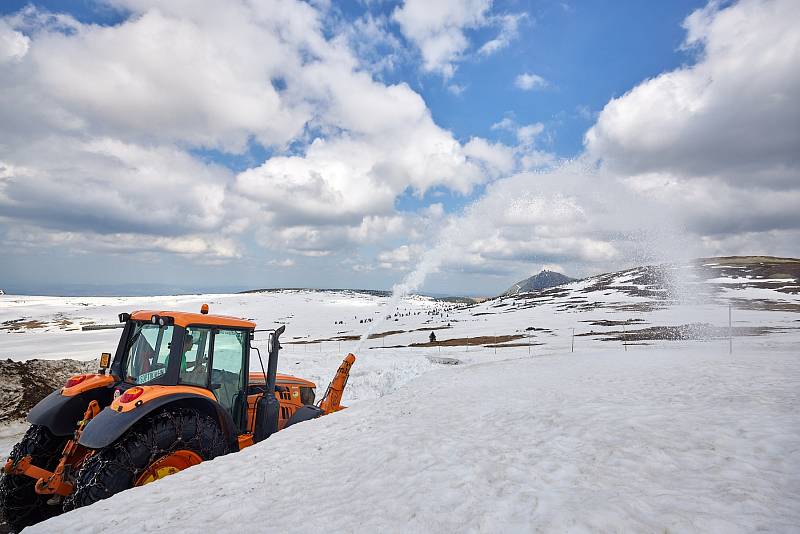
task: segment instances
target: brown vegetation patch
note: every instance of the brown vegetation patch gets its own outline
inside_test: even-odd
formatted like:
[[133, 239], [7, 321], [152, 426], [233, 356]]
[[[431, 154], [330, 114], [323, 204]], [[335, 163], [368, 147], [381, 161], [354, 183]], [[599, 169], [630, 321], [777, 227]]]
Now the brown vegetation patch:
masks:
[[545, 343], [533, 342], [529, 343], [514, 343], [494, 344], [490, 344], [484, 346], [487, 348], [493, 348], [516, 347], [523, 347], [536, 346], [545, 345]]
[[368, 339], [376, 339], [383, 338], [388, 336], [393, 335], [404, 333], [407, 332], [404, 330], [389, 330], [391, 331], [387, 331], [378, 333], [369, 334]]
[[[734, 287], [757, 287], [766, 288], [789, 294], [800, 294], [800, 287], [796, 285], [800, 277], [800, 259], [763, 256], [740, 256], [738, 257], [727, 257], [703, 258], [695, 261], [695, 267], [708, 278], [741, 278], [742, 282]], [[780, 279], [780, 282], [764, 282], [763, 279]], [[735, 284], [723, 284], [727, 287]]]
[[602, 306], [598, 306], [598, 309], [602, 307], [624, 312], [643, 312], [647, 313], [655, 311], [668, 309], [670, 305], [666, 302], [646, 302], [622, 304], [617, 304]]
[[449, 324], [444, 326], [432, 327], [424, 327], [415, 329], [412, 331], [430, 331], [447, 329], [452, 328]]
[[30, 329], [43, 328], [48, 324], [38, 320], [21, 318], [23, 319], [8, 320], [1, 323], [0, 330], [17, 331], [25, 329]]
[[641, 324], [646, 322], [642, 319], [638, 318], [622, 320], [597, 320], [593, 321], [589, 320], [580, 321], [588, 323], [592, 326], [603, 326], [610, 327], [626, 325]]
[[455, 338], [443, 340], [438, 340], [434, 342], [414, 343], [408, 346], [415, 347], [455, 346], [467, 346], [493, 344], [499, 344], [517, 340], [526, 337], [522, 335], [512, 334], [514, 335], [487, 336], [483, 336], [463, 338]]
[[359, 340], [361, 336], [355, 335], [344, 335], [342, 336], [335, 336], [330, 338], [302, 340], [284, 341], [281, 342], [282, 345], [297, 345], [318, 344], [323, 342], [346, 341], [352, 341]]
[[800, 303], [779, 300], [757, 299], [747, 299], [735, 298], [730, 300], [734, 310], [739, 309], [744, 310], [775, 311], [779, 311], [800, 313]]
[[[647, 298], [659, 300], [667, 298], [667, 290], [671, 285], [670, 277], [663, 266], [646, 266], [627, 271], [606, 274], [595, 277], [595, 283], [580, 290], [584, 293], [591, 293], [597, 291], [605, 291], [610, 290], [624, 293], [631, 296]], [[616, 285], [618, 280], [622, 276], [629, 278], [625, 283], [631, 285]]]
[[[637, 330], [624, 331], [598, 332], [593, 331], [586, 333], [576, 334], [576, 336], [586, 336], [601, 337], [601, 341], [619, 341], [624, 342], [658, 340], [703, 340], [724, 339], [728, 337], [729, 333], [728, 327], [720, 327], [705, 323], [692, 323], [676, 326], [655, 326]], [[788, 330], [784, 328], [759, 326], [759, 327], [738, 327], [732, 327], [731, 332], [734, 337], [757, 336]]]

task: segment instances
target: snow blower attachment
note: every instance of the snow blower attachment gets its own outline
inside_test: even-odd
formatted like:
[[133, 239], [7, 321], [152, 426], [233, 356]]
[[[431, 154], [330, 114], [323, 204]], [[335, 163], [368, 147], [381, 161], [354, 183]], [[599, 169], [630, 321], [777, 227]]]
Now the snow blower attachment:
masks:
[[355, 360], [355, 356], [352, 353], [347, 355], [338, 369], [334, 378], [330, 384], [322, 401], [320, 402], [319, 407], [324, 413], [331, 413], [346, 408], [340, 405], [345, 386], [349, 377], [350, 369]]
[[[199, 314], [167, 311], [141, 311], [119, 314], [124, 327], [114, 358], [104, 352], [99, 373], [74, 376], [34, 407], [27, 416], [31, 426], [3, 466], [0, 481], [0, 511], [9, 525], [16, 531], [67, 510], [93, 503], [129, 488], [144, 485], [207, 460], [250, 446], [289, 426], [344, 409], [340, 402], [355, 356], [348, 353], [319, 404], [314, 405], [316, 384], [304, 379], [277, 373], [280, 338], [286, 327], [258, 332], [253, 322], [227, 316], [209, 315], [205, 304]], [[268, 359], [266, 368], [254, 341], [256, 332], [268, 333]], [[251, 353], [257, 355], [262, 371], [249, 373]]]

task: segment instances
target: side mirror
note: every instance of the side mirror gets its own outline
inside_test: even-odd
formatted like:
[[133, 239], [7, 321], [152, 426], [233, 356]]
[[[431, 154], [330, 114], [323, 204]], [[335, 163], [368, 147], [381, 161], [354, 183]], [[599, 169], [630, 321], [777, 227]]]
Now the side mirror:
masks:
[[105, 374], [106, 369], [110, 366], [111, 360], [111, 353], [102, 353], [100, 359], [100, 374]]

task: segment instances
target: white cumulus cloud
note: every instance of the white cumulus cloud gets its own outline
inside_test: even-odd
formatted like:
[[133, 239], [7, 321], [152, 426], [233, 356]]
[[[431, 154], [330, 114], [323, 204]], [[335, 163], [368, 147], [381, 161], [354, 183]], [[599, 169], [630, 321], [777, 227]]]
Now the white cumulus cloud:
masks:
[[548, 82], [542, 77], [533, 73], [522, 73], [515, 78], [514, 83], [517, 88], [527, 91], [544, 88], [548, 86]]

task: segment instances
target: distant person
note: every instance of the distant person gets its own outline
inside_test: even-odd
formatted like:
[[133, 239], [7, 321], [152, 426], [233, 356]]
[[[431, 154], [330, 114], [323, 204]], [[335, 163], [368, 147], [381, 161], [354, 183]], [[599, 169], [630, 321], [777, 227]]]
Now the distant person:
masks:
[[429, 340], [430, 338], [430, 343], [436, 343], [437, 339], [434, 332], [433, 331], [430, 333]]

